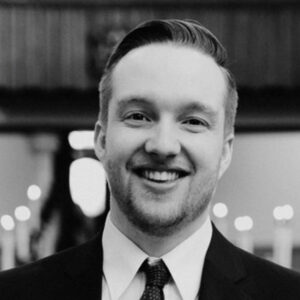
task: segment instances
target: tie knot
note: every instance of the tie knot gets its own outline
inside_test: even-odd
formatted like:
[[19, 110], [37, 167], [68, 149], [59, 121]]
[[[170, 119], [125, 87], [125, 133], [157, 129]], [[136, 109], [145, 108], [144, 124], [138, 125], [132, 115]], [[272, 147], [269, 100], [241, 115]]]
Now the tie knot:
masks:
[[145, 273], [146, 277], [146, 285], [151, 286], [156, 286], [160, 288], [163, 288], [165, 284], [169, 281], [171, 275], [167, 267], [164, 262], [161, 259], [156, 262], [150, 265], [148, 261], [144, 261], [143, 269]]

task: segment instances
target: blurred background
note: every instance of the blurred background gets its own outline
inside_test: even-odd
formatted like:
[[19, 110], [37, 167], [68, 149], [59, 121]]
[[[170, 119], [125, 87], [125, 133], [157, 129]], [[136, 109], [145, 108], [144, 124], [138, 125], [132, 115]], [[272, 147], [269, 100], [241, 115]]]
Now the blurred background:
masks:
[[220, 183], [212, 208], [212, 217], [219, 228], [232, 242], [249, 251], [293, 269], [300, 270], [300, 45], [300, 2], [285, 0], [158, 0], [154, 1], [140, 0], [0, 0], [0, 227], [1, 270], [27, 263], [74, 245], [80, 244], [95, 234], [108, 209], [107, 203], [108, 193], [102, 166], [95, 158], [93, 150], [93, 128], [97, 117], [98, 107], [97, 85], [109, 52], [116, 42], [127, 31], [142, 21], [155, 18], [179, 18], [196, 19], [211, 30], [227, 48], [230, 60], [230, 66], [239, 86], [240, 101], [237, 119], [233, 161], [230, 169]]

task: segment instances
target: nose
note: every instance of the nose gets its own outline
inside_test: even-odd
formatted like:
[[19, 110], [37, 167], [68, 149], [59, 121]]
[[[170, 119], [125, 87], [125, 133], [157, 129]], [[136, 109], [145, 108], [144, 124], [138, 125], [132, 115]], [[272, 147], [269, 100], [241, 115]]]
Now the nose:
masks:
[[162, 122], [156, 125], [150, 137], [147, 140], [145, 144], [145, 149], [147, 153], [151, 154], [163, 159], [168, 157], [172, 157], [177, 155], [181, 152], [181, 147], [176, 130], [174, 127], [174, 125], [169, 122]]

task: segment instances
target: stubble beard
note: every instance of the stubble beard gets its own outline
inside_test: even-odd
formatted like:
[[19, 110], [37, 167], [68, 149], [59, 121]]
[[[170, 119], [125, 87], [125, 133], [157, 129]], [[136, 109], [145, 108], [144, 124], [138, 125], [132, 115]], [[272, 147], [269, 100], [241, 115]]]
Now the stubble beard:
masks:
[[[130, 182], [126, 190], [121, 178], [120, 168], [116, 167], [113, 162], [108, 162], [107, 167], [107, 171], [111, 189], [111, 194], [119, 209], [131, 224], [140, 231], [147, 235], [155, 237], [164, 237], [172, 235], [194, 221], [201, 216], [206, 209], [215, 192], [217, 184], [217, 170], [208, 174], [205, 174], [199, 183], [198, 187], [194, 190], [189, 186], [187, 190], [193, 192], [187, 193], [186, 201], [174, 201], [171, 208], [170, 203], [162, 208], [163, 195], [155, 195], [150, 192], [141, 193], [135, 190], [135, 184]], [[142, 198], [147, 202], [143, 204]]]

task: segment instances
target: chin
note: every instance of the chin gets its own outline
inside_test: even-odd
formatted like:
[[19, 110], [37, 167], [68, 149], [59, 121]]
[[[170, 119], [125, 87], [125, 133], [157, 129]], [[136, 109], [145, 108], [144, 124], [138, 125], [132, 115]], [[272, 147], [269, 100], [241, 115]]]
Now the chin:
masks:
[[153, 217], [153, 216], [150, 217], [148, 216], [144, 218], [140, 217], [136, 218], [131, 218], [130, 222], [132, 222], [134, 226], [144, 233], [150, 236], [163, 237], [172, 235], [175, 232], [177, 232], [182, 220], [169, 218], [161, 219], [157, 216]]
[[169, 236], [176, 232], [181, 228], [185, 226], [189, 217], [187, 213], [173, 203], [168, 203], [163, 205], [152, 203], [141, 207], [140, 202], [139, 205], [133, 205], [130, 207], [131, 213], [127, 215], [130, 221], [134, 226], [147, 235], [160, 237]]

